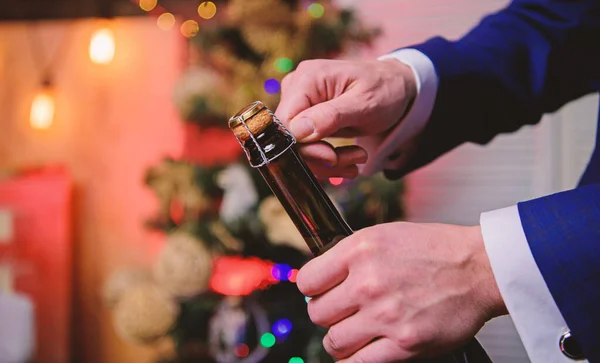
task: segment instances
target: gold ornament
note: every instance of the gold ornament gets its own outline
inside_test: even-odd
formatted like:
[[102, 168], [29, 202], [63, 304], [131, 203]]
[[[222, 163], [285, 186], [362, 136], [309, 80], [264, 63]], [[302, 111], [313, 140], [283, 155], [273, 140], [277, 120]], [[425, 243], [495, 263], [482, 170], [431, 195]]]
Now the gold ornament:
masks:
[[201, 293], [207, 289], [212, 272], [212, 256], [209, 250], [205, 246], [203, 242], [183, 232], [176, 232], [169, 237], [153, 269], [155, 279], [157, 283], [162, 289], [170, 294], [179, 298], [187, 298], [192, 297]]
[[270, 242], [277, 245], [288, 245], [308, 254], [310, 251], [306, 243], [289, 216], [277, 198], [273, 196], [269, 196], [263, 200], [259, 207], [259, 216], [266, 229], [266, 234]]
[[149, 284], [153, 281], [151, 272], [144, 269], [133, 269], [120, 270], [111, 275], [105, 284], [103, 290], [103, 299], [106, 306], [110, 309], [114, 308], [118, 303], [126, 292], [136, 287]]
[[148, 284], [135, 287], [125, 292], [115, 308], [113, 317], [116, 331], [123, 339], [138, 343], [150, 344], [165, 336], [174, 325], [179, 311], [179, 306], [170, 296], [153, 284]]

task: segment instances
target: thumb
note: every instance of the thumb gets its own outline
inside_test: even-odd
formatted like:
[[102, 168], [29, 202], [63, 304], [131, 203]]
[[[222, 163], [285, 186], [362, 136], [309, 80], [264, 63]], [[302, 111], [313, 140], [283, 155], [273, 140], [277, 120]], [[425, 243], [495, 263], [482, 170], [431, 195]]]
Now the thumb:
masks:
[[311, 142], [332, 136], [340, 136], [347, 137], [356, 136], [347, 132], [342, 136], [346, 128], [352, 128], [360, 124], [363, 111], [357, 97], [352, 95], [352, 92], [347, 92], [338, 97], [328, 101], [317, 104], [303, 111], [294, 117], [289, 123], [290, 130], [299, 141], [306, 142]]

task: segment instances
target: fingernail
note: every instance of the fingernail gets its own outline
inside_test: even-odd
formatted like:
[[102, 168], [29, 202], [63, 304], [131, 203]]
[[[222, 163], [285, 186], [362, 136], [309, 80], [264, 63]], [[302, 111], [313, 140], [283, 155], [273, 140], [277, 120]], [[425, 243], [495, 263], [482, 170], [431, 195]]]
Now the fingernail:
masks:
[[291, 132], [297, 139], [301, 140], [313, 134], [315, 129], [314, 130], [314, 125], [313, 121], [307, 118], [301, 118], [299, 119], [295, 119], [291, 121], [289, 127]]

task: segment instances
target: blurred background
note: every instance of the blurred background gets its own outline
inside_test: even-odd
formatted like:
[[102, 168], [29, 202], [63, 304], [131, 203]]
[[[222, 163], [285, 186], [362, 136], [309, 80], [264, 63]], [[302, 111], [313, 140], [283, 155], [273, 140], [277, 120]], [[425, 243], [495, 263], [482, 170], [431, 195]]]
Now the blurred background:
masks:
[[[309, 323], [305, 301], [294, 285], [296, 272], [309, 258], [304, 244], [282, 209], [255, 172], [251, 170], [225, 123], [229, 116], [257, 98], [276, 108], [282, 78], [303, 60], [314, 58], [372, 58], [439, 34], [455, 39], [465, 33], [485, 14], [505, 6], [508, 0], [337, 0], [234, 0], [224, 1], [158, 0], [1, 0], [0, 19], [0, 363], [290, 362], [331, 362], [319, 345], [324, 332]], [[582, 99], [547, 117], [538, 126], [525, 128], [514, 135], [500, 136], [486, 147], [465, 145], [400, 182], [388, 182], [379, 177], [355, 180], [330, 179], [323, 184], [354, 229], [392, 220], [476, 224], [481, 212], [574, 187], [593, 147], [597, 96]], [[478, 336], [495, 363], [529, 362], [509, 317], [487, 323]]]

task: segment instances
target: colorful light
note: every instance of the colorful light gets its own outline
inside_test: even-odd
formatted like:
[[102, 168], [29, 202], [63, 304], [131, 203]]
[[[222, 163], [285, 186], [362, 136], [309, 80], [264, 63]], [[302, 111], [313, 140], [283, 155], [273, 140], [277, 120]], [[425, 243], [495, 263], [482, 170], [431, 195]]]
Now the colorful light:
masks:
[[114, 34], [112, 30], [108, 28], [102, 28], [93, 33], [90, 43], [89, 50], [90, 59], [95, 63], [100, 64], [107, 64], [111, 63], [114, 58], [115, 54], [115, 43]]
[[174, 15], [170, 13], [167, 12], [160, 15], [157, 19], [157, 24], [160, 29], [166, 31], [170, 30], [174, 27], [176, 20]]
[[250, 352], [249, 347], [245, 344], [239, 344], [237, 345], [236, 345], [234, 353], [237, 357], [243, 358], [248, 356]]
[[274, 65], [275, 69], [279, 72], [283, 73], [287, 73], [293, 69], [293, 61], [289, 58], [283, 57], [275, 60]]
[[265, 91], [270, 94], [275, 94], [279, 92], [280, 90], [280, 83], [275, 79], [269, 79], [265, 81], [264, 86]]
[[292, 328], [292, 324], [290, 320], [284, 318], [277, 321], [273, 324], [272, 329], [274, 335], [281, 337], [283, 337], [287, 335], [291, 332]]
[[203, 2], [199, 5], [197, 10], [200, 17], [204, 19], [210, 19], [214, 17], [217, 11], [217, 8], [215, 4], [211, 1], [207, 1]]
[[273, 334], [269, 333], [266, 333], [262, 335], [260, 339], [260, 343], [263, 347], [268, 348], [270, 348], [274, 346], [276, 342], [276, 338]]
[[149, 12], [153, 10], [157, 5], [157, 0], [140, 0], [139, 3], [140, 8], [145, 11]]
[[187, 21], [183, 22], [180, 28], [181, 32], [185, 37], [190, 38], [194, 36], [198, 33], [199, 29], [199, 26], [197, 22], [193, 20], [185, 20]]
[[283, 264], [277, 264], [272, 267], [271, 273], [273, 277], [274, 278], [279, 281], [284, 281], [288, 279], [289, 274], [292, 269], [289, 265]]
[[299, 271], [296, 269], [291, 269], [293, 270], [289, 271], [288, 276], [287, 276], [289, 281], [293, 283], [296, 283], [297, 275]]
[[265, 288], [277, 282], [272, 275], [273, 263], [256, 258], [246, 258], [231, 256], [226, 256], [220, 258], [214, 262], [213, 269], [213, 274], [210, 281], [210, 286], [213, 291], [228, 296], [246, 296], [250, 294], [255, 290]]
[[329, 178], [329, 181], [332, 185], [337, 186], [341, 185], [343, 183], [344, 179], [345, 178], [331, 177], [333, 178]]
[[308, 11], [310, 15], [314, 18], [321, 18], [324, 14], [325, 9], [324, 9], [323, 5], [322, 5], [318, 3], [314, 3], [308, 6]]
[[302, 358], [298, 357], [293, 357], [289, 359], [288, 363], [304, 363], [304, 360]]
[[52, 90], [49, 86], [45, 86], [36, 94], [32, 102], [30, 113], [30, 124], [33, 129], [48, 129], [52, 125], [55, 112], [55, 102]]

